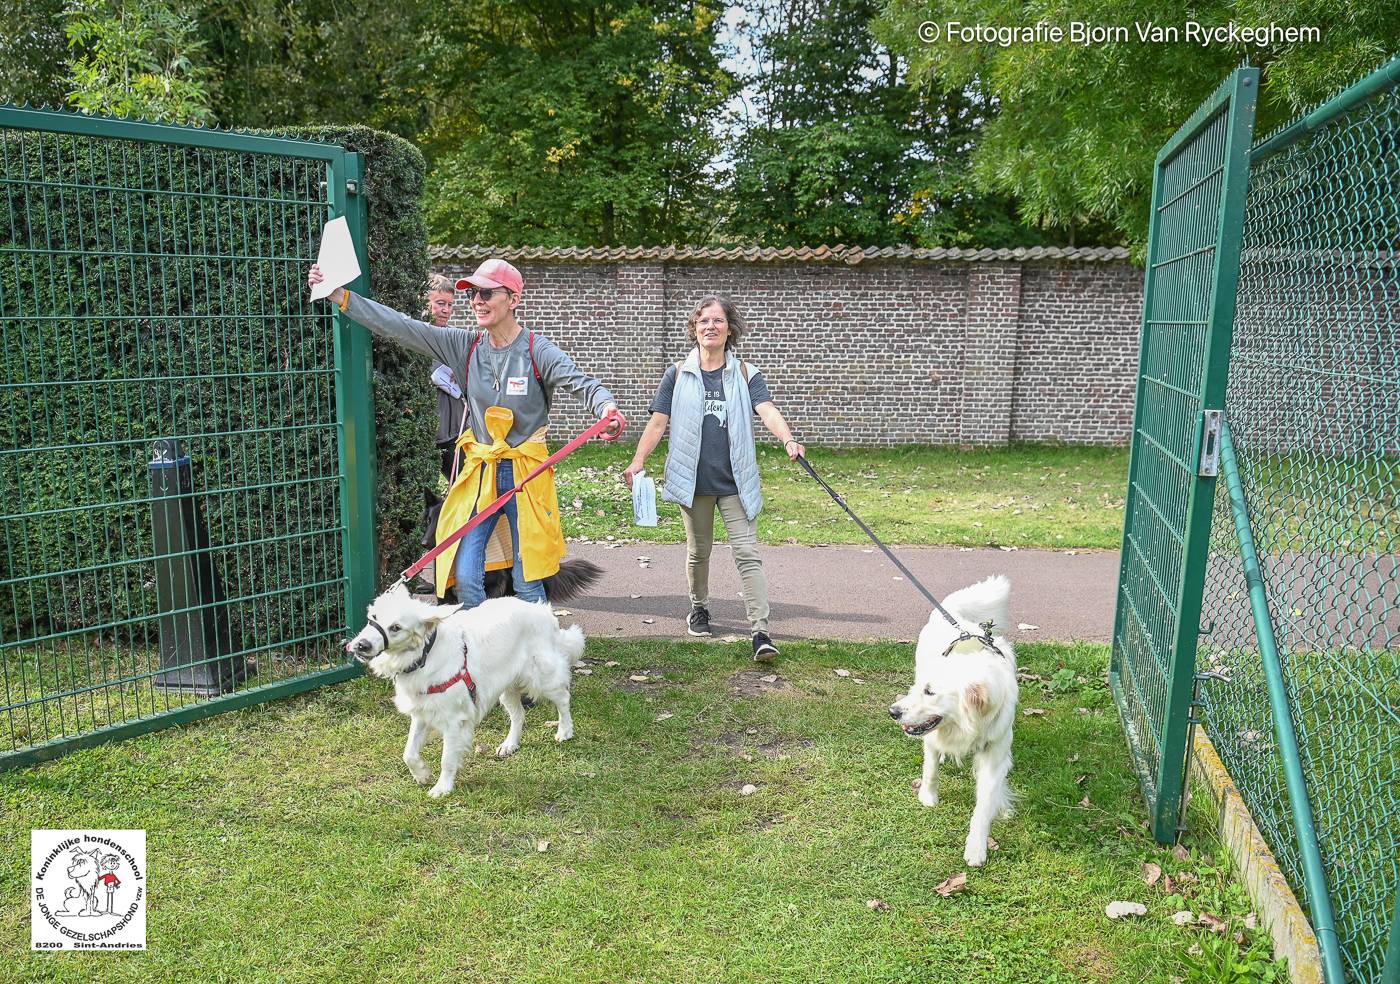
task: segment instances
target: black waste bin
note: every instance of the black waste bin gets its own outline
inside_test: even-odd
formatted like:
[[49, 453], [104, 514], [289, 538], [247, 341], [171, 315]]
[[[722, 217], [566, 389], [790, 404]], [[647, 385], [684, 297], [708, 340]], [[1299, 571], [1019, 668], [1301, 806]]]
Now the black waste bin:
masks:
[[192, 461], [176, 439], [157, 440], [149, 467], [162, 671], [155, 679], [158, 687], [214, 696], [232, 691], [248, 674], [244, 657], [228, 655], [236, 651], [231, 642], [226, 599], [210, 548], [208, 531], [201, 514], [199, 500], [193, 493]]

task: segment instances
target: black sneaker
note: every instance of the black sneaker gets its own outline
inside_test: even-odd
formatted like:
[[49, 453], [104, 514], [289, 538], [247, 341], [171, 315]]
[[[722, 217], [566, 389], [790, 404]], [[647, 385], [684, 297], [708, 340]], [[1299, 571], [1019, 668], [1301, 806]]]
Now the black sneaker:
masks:
[[779, 651], [767, 634], [763, 632], [755, 632], [752, 637], [754, 653], [754, 661], [759, 662], [769, 662], [779, 655]]
[[695, 607], [688, 616], [688, 633], [693, 636], [711, 636], [710, 616], [706, 607]]

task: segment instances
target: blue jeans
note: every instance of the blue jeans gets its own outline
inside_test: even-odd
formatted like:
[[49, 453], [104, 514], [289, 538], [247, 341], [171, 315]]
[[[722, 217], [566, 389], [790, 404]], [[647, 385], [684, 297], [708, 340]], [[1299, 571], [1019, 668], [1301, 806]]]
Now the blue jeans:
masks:
[[[502, 515], [509, 521], [514, 547], [514, 558], [512, 577], [516, 596], [530, 602], [546, 601], [546, 596], [542, 580], [526, 580], [520, 550], [517, 501], [513, 498], [497, 515], [471, 530], [459, 543], [454, 566], [457, 596], [464, 609], [474, 608], [486, 599], [484, 580], [486, 547]], [[503, 494], [514, 487], [513, 461], [502, 460], [497, 463], [497, 495]]]

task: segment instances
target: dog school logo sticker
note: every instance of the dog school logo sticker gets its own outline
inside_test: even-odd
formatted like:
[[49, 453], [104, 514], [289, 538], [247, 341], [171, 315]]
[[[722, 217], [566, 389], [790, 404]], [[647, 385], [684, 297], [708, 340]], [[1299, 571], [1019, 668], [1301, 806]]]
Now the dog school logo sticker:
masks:
[[31, 945], [34, 950], [124, 951], [146, 949], [146, 847], [144, 830], [37, 830], [31, 831]]

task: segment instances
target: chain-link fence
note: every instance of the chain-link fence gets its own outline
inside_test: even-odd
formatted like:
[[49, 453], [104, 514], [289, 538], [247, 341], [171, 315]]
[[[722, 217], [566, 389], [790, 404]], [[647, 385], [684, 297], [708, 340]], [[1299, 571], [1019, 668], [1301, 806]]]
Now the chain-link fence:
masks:
[[[1341, 957], [1350, 978], [1368, 982], [1400, 980], [1394, 927], [1400, 888], [1400, 747], [1400, 310], [1400, 64], [1399, 60], [1256, 147], [1252, 157], [1226, 404], [1230, 446], [1222, 475], [1238, 482], [1235, 510], [1225, 480], [1218, 487], [1197, 669], [1217, 673], [1203, 688], [1209, 735], [1274, 853], [1323, 934], [1318, 918], [1329, 891]], [[1249, 539], [1258, 558], [1258, 596], [1252, 609], [1246, 569], [1251, 563]], [[1309, 873], [1308, 811], [1315, 827], [1318, 869]], [[1290, 799], [1288, 769], [1307, 793], [1303, 811]], [[1287, 708], [1282, 730], [1271, 709], [1270, 672], [1276, 709]], [[1286, 746], [1289, 724], [1297, 737], [1296, 753]], [[1269, 625], [1254, 621], [1266, 604]]]

